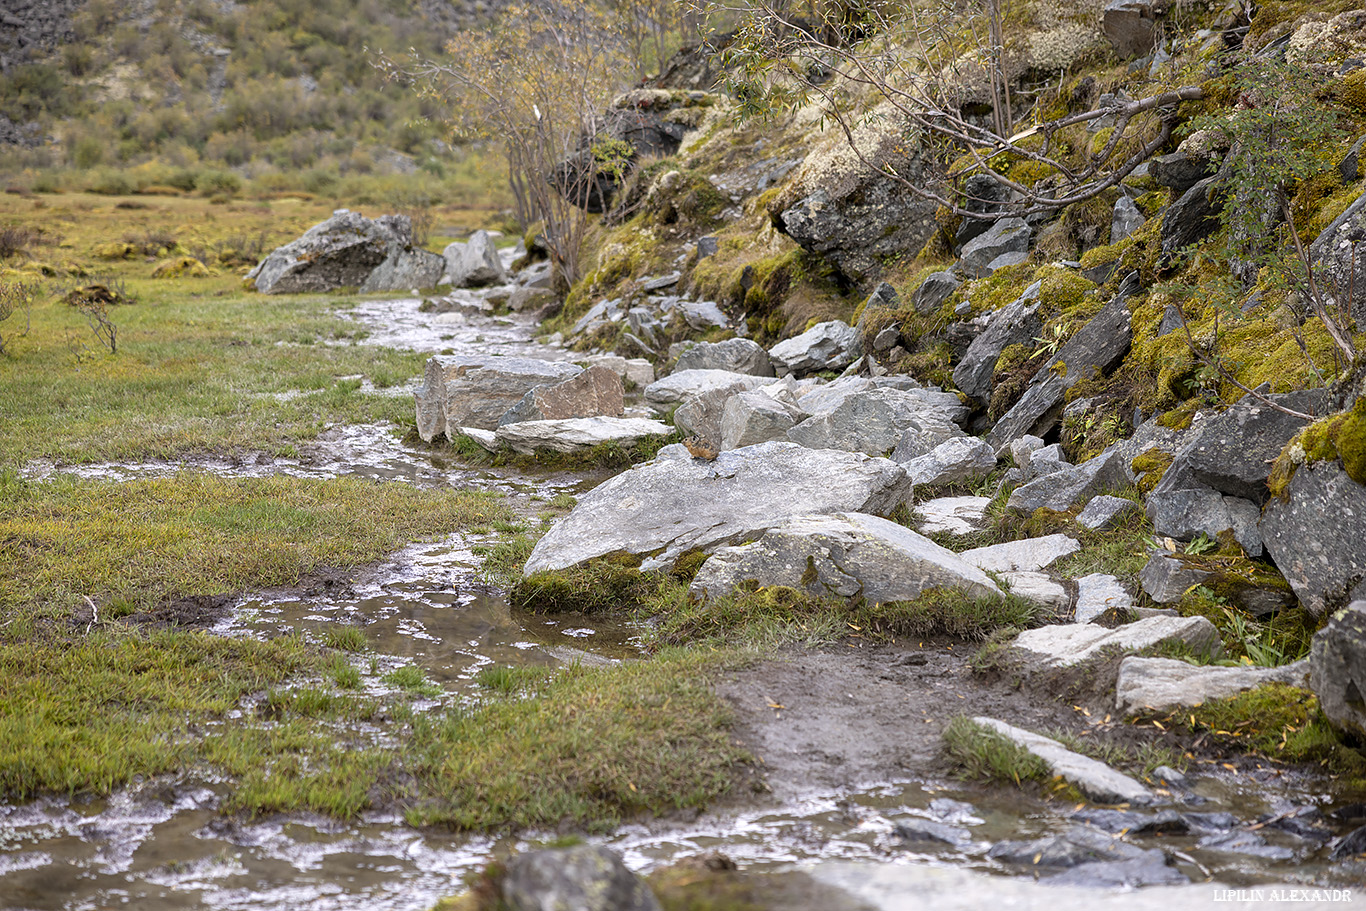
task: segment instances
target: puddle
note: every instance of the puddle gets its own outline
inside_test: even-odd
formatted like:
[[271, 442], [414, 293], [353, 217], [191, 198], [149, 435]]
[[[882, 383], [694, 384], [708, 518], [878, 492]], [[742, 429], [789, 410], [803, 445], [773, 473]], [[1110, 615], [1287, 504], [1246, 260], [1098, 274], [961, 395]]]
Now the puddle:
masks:
[[361, 323], [371, 332], [361, 344], [413, 351], [462, 355], [495, 355], [531, 357], [549, 360], [569, 360], [574, 356], [572, 352], [539, 344], [533, 340], [539, 326], [530, 316], [515, 314], [494, 317], [458, 311], [444, 312], [422, 312], [423, 298], [392, 298], [359, 302], [342, 312]]

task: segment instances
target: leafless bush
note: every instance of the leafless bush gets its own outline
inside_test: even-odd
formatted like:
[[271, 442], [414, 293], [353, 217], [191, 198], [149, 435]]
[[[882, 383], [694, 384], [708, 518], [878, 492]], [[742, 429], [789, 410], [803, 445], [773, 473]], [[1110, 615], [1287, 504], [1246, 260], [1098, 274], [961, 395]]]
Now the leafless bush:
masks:
[[[31, 327], [31, 302], [39, 287], [35, 283], [17, 282], [0, 279], [0, 322], [4, 322], [21, 309], [25, 314], [25, 326], [23, 332], [19, 333], [20, 337], [27, 335]], [[5, 353], [5, 338], [0, 334], [0, 354]]]

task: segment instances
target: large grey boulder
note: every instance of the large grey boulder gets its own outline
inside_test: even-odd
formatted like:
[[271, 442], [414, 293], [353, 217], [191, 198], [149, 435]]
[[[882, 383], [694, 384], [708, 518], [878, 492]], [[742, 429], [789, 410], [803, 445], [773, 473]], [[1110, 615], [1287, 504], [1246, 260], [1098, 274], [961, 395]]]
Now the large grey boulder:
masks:
[[629, 870], [618, 854], [603, 846], [580, 845], [568, 848], [547, 849], [514, 855], [507, 863], [501, 886], [502, 899], [511, 911], [661, 911], [659, 903], [645, 882]]
[[674, 369], [680, 371], [695, 369], [724, 370], [737, 373], [768, 377], [775, 376], [767, 351], [750, 339], [736, 338], [714, 343], [699, 343], [689, 348], [679, 357]]
[[1358, 600], [1334, 614], [1327, 625], [1314, 636], [1310, 660], [1311, 685], [1319, 700], [1320, 706], [1331, 724], [1359, 745], [1366, 745], [1366, 601]]
[[1148, 496], [1145, 508], [1156, 532], [1181, 540], [1190, 540], [1202, 534], [1214, 540], [1223, 532], [1230, 532], [1250, 556], [1257, 557], [1263, 553], [1263, 543], [1258, 524], [1261, 512], [1255, 503], [1239, 498], [1225, 496], [1209, 488], [1167, 489], [1160, 483]]
[[862, 344], [857, 330], [842, 321], [834, 320], [817, 324], [802, 334], [778, 343], [767, 352], [778, 375], [794, 374], [800, 375], [828, 370], [842, 370], [862, 355]]
[[373, 220], [346, 210], [338, 210], [331, 218], [311, 228], [299, 238], [272, 251], [247, 274], [246, 279], [258, 291], [269, 294], [323, 292], [345, 287], [355, 287], [367, 292], [428, 288], [435, 285], [441, 269], [441, 257], [415, 247], [412, 240], [411, 222], [407, 216], [382, 216]]
[[1158, 262], [1159, 268], [1164, 269], [1173, 263], [1181, 250], [1201, 240], [1219, 227], [1219, 213], [1222, 208], [1222, 195], [1219, 191], [1221, 185], [1216, 175], [1200, 180], [1164, 211], [1161, 229], [1161, 254]]
[[1325, 462], [1300, 466], [1286, 489], [1285, 499], [1272, 498], [1264, 509], [1260, 531], [1266, 550], [1303, 605], [1318, 617], [1351, 600], [1366, 597], [1366, 550], [1361, 529], [1366, 528], [1366, 488], [1350, 479], [1338, 462]]
[[805, 414], [792, 405], [774, 398], [761, 389], [733, 394], [726, 400], [721, 419], [720, 448], [727, 450], [777, 440], [786, 440], [788, 431], [805, 418]]
[[963, 436], [953, 438], [942, 443], [927, 454], [904, 463], [907, 471], [916, 485], [932, 486], [953, 483], [984, 475], [994, 470], [997, 461], [994, 449], [977, 437]]
[[1156, 713], [1183, 706], [1198, 706], [1211, 699], [1224, 699], [1269, 683], [1280, 683], [1303, 687], [1308, 686], [1309, 662], [1304, 660], [1277, 667], [1197, 665], [1174, 659], [1131, 656], [1125, 658], [1120, 665], [1116, 687], [1116, 708], [1121, 714], [1130, 715], [1148, 712]]
[[457, 287], [476, 287], [507, 282], [507, 276], [491, 237], [488, 232], [480, 230], [474, 233], [466, 243], [452, 242], [443, 251], [445, 271], [442, 281]]
[[1083, 663], [1116, 648], [1128, 652], [1138, 652], [1167, 643], [1178, 643], [1217, 656], [1223, 651], [1219, 630], [1204, 617], [1149, 617], [1113, 630], [1090, 623], [1077, 623], [1042, 627], [1020, 633], [1012, 642], [1012, 646], [1036, 660], [1053, 667], [1065, 667]]
[[988, 230], [967, 243], [961, 251], [958, 268], [961, 273], [971, 278], [979, 278], [991, 274], [990, 265], [1003, 255], [1014, 253], [1026, 253], [1033, 231], [1023, 218], [1011, 217], [996, 221]]
[[1061, 558], [1077, 552], [1081, 548], [1078, 541], [1062, 533], [1035, 538], [1029, 538], [971, 549], [959, 554], [963, 560], [986, 571], [999, 572], [1036, 572], [1045, 568]]
[[678, 371], [657, 380], [645, 387], [643, 393], [645, 401], [652, 406], [663, 408], [680, 403], [692, 396], [707, 390], [722, 390], [731, 394], [762, 386], [771, 381], [762, 377], [719, 370], [698, 370]]
[[583, 451], [608, 442], [628, 446], [646, 438], [667, 436], [673, 431], [669, 425], [649, 419], [599, 416], [545, 420], [530, 420], [500, 425], [494, 435], [494, 446], [530, 455], [541, 449], [565, 453]]
[[419, 436], [428, 443], [451, 428], [470, 427], [488, 430], [496, 428], [504, 414], [520, 402], [533, 387], [561, 382], [577, 375], [583, 370], [575, 365], [528, 358], [493, 356], [456, 356], [438, 355], [429, 359], [425, 368], [423, 385], [416, 394], [416, 419]]
[[688, 396], [673, 414], [674, 424], [685, 437], [699, 437], [713, 447], [717, 447], [723, 437], [722, 423], [725, 410], [729, 401], [737, 394], [733, 387], [713, 387]]
[[1123, 487], [1128, 481], [1122, 456], [1112, 447], [1079, 466], [1066, 467], [1046, 474], [1015, 489], [1007, 500], [1007, 510], [1020, 515], [1029, 515], [1041, 508], [1059, 512], [1067, 511], [1079, 503], [1106, 490]]
[[[799, 405], [814, 414], [791, 429], [787, 436], [790, 441], [815, 449], [835, 449], [881, 455], [893, 448], [909, 428], [949, 436], [957, 435], [952, 415], [957, 413], [942, 407], [942, 394], [920, 389], [901, 390], [885, 386], [877, 386], [823, 401], [812, 396], [799, 398]], [[833, 402], [829, 410], [815, 410]]]
[[527, 421], [558, 420], [601, 416], [618, 417], [624, 412], [624, 387], [619, 374], [605, 366], [594, 365], [561, 382], [539, 386], [528, 391], [523, 398], [500, 418], [499, 425]]
[[1042, 437], [1060, 421], [1064, 394], [1077, 383], [1100, 374], [1108, 374], [1123, 360], [1132, 343], [1131, 313], [1127, 306], [1128, 296], [1137, 289], [1137, 278], [1126, 278], [1117, 294], [1103, 310], [1080, 330], [1046, 363], [1037, 371], [1023, 396], [997, 423], [985, 438], [1002, 454], [1012, 441], [1028, 434]]
[[695, 460], [682, 445], [666, 446], [652, 462], [634, 466], [583, 495], [575, 509], [539, 540], [525, 566], [524, 574], [566, 568], [609, 554], [623, 553], [647, 557], [643, 568], [672, 565], [685, 552], [750, 541], [791, 516], [841, 512], [886, 514], [910, 498], [911, 484], [902, 467], [890, 461], [852, 453], [810, 450], [791, 443], [771, 442], [720, 453], [714, 461]]
[[984, 572], [923, 536], [885, 519], [858, 513], [837, 514], [793, 517], [770, 529], [752, 543], [718, 549], [700, 568], [689, 590], [696, 597], [721, 597], [747, 584], [787, 586], [818, 596], [859, 597], [873, 603], [913, 600], [931, 589], [956, 588], [973, 597], [1000, 596], [1001, 591]]
[[979, 716], [971, 719], [974, 723], [1005, 738], [1044, 761], [1055, 776], [1061, 776], [1090, 800], [1108, 804], [1127, 803], [1137, 805], [1151, 803], [1154, 798], [1151, 792], [1140, 783], [1103, 763], [1067, 749], [1056, 741], [992, 718]]
[[1102, 30], [1121, 58], [1130, 58], [1150, 53], [1154, 47], [1157, 35], [1156, 8], [1152, 0], [1109, 0], [1105, 7], [1102, 22]]
[[1026, 288], [1019, 298], [991, 315], [985, 330], [973, 340], [953, 373], [953, 381], [961, 391], [983, 403], [990, 399], [994, 369], [1000, 355], [1007, 346], [1018, 344], [1028, 344], [1042, 332], [1042, 323], [1037, 313], [1042, 302], [1038, 299], [1042, 283], [1036, 281]]
[[1361, 242], [1366, 224], [1366, 193], [1363, 193], [1352, 205], [1324, 229], [1311, 245], [1309, 254], [1316, 266], [1319, 286], [1334, 302], [1349, 312], [1359, 325], [1366, 324], [1366, 257], [1363, 253]]

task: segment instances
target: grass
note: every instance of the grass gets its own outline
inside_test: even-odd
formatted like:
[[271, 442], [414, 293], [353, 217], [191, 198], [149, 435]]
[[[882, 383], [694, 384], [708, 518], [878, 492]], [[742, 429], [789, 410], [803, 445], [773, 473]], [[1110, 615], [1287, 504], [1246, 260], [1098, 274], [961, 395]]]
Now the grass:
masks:
[[328, 480], [290, 478], [234, 479], [196, 473], [113, 484], [62, 477], [42, 482], [24, 481], [12, 473], [0, 473], [0, 562], [12, 568], [0, 577], [0, 618], [11, 619], [23, 611], [45, 616], [66, 615], [88, 596], [104, 608], [103, 616], [118, 616], [181, 596], [214, 594], [293, 583], [318, 568], [354, 566], [375, 561], [414, 540], [434, 538], [482, 521], [508, 517], [508, 508], [487, 494], [446, 490], [424, 491], [400, 485], [346, 479]]
[[365, 650], [367, 646], [367, 641], [364, 634], [358, 627], [347, 625], [328, 629], [324, 635], [324, 643], [330, 648], [351, 652], [359, 652]]
[[704, 806], [730, 789], [735, 765], [749, 759], [729, 738], [730, 708], [708, 687], [707, 678], [721, 664], [717, 656], [669, 650], [651, 661], [604, 668], [571, 667], [560, 671], [540, 687], [535, 698], [499, 700], [473, 709], [453, 708], [441, 718], [414, 718], [412, 771], [420, 785], [407, 814], [410, 823], [479, 831], [570, 825], [600, 832], [634, 816]]
[[428, 697], [436, 697], [441, 695], [442, 691], [440, 687], [428, 680], [422, 669], [414, 665], [404, 665], [393, 670], [382, 678], [384, 682], [414, 695]]
[[942, 733], [943, 750], [964, 779], [991, 780], [1021, 784], [1026, 781], [1048, 781], [1053, 775], [1044, 761], [997, 732], [980, 725], [967, 716], [957, 716], [949, 721]]

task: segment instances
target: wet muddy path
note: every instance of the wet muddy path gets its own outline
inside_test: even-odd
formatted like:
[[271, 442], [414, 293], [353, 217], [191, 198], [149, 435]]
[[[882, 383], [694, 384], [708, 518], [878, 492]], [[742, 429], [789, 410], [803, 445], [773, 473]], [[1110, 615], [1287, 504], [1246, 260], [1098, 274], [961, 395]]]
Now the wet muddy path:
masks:
[[[790, 654], [723, 685], [738, 709], [739, 730], [762, 759], [768, 753], [770, 786], [704, 815], [624, 827], [606, 841], [621, 850], [634, 868], [648, 868], [707, 851], [720, 850], [750, 870], [779, 870], [794, 864], [871, 863], [914, 870], [945, 866], [998, 875], [971, 878], [986, 902], [995, 883], [1020, 870], [988, 852], [1002, 840], [1039, 838], [1073, 829], [1072, 808], [926, 774], [938, 726], [921, 716], [956, 714], [964, 661], [946, 653], [917, 656]], [[0, 907], [42, 909], [355, 909], [421, 909], [458, 890], [461, 877], [517, 842], [412, 829], [396, 815], [372, 812], [353, 824], [299, 814], [248, 821], [219, 813], [228, 784], [187, 775], [144, 781], [101, 801], [53, 797], [0, 809]], [[360, 573], [318, 579], [301, 588], [250, 593], [236, 598], [211, 629], [222, 636], [266, 636], [297, 629], [314, 638], [341, 623], [364, 630], [370, 675], [404, 664], [419, 664], [450, 700], [472, 697], [475, 676], [483, 667], [615, 662], [639, 657], [638, 630], [618, 620], [520, 615], [482, 576], [477, 549], [495, 538], [491, 531], [411, 547]], [[1341, 876], [1325, 863], [1328, 829], [1299, 811], [1326, 801], [1296, 779], [1274, 775], [1237, 777], [1211, 773], [1192, 782], [1184, 803], [1208, 825], [1175, 834], [1126, 837], [1131, 845], [1179, 852], [1182, 877], [1236, 886], [1273, 882], [1331, 884]], [[253, 458], [83, 466], [75, 473], [113, 481], [189, 469], [232, 475], [352, 476], [432, 487], [445, 485], [498, 491], [520, 515], [535, 521], [550, 498], [591, 488], [601, 477], [474, 469], [400, 440], [394, 427], [333, 427], [291, 459]], [[562, 358], [566, 353], [536, 345], [529, 321], [460, 313], [423, 314], [416, 299], [361, 302], [350, 312], [372, 330], [369, 343], [427, 351], [492, 352]], [[855, 723], [859, 717], [875, 720], [885, 757], [845, 768], [860, 738], [874, 737]], [[35, 463], [26, 474], [40, 478], [66, 469]], [[1175, 903], [1193, 907], [1207, 903], [1208, 889]], [[825, 722], [802, 728], [803, 711]], [[930, 669], [889, 675], [889, 666]], [[1279, 824], [1249, 828], [1277, 816]], [[798, 706], [793, 690], [809, 697]]]

